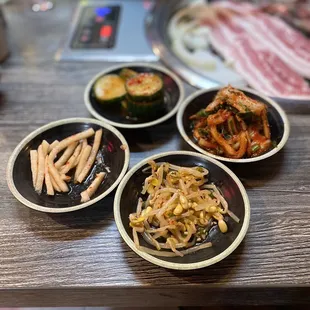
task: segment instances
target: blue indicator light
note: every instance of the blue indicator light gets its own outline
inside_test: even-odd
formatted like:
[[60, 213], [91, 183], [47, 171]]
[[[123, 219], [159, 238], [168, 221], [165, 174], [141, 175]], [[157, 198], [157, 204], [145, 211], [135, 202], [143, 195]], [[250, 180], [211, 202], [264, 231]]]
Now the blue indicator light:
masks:
[[111, 8], [105, 7], [98, 7], [100, 8], [96, 8], [95, 11], [96, 15], [99, 16], [103, 17], [111, 13]]

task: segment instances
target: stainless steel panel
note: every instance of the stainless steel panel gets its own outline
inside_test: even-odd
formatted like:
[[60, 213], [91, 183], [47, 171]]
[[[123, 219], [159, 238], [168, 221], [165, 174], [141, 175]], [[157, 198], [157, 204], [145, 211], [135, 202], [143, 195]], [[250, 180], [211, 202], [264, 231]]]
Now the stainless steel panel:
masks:
[[[65, 43], [63, 47], [57, 51], [55, 58], [56, 60], [75, 61], [99, 61], [116, 62], [121, 61], [125, 62], [138, 61], [155, 61], [159, 59], [153, 52], [151, 47], [146, 37], [145, 31], [144, 20], [147, 12], [143, 1], [126, 0], [120, 1], [107, 0], [105, 1], [94, 0], [92, 1], [81, 1], [77, 9]], [[108, 5], [119, 5], [121, 9], [115, 47], [108, 49], [74, 49], [70, 48], [70, 44], [80, 17], [81, 12], [84, 6], [90, 6], [97, 7]]]

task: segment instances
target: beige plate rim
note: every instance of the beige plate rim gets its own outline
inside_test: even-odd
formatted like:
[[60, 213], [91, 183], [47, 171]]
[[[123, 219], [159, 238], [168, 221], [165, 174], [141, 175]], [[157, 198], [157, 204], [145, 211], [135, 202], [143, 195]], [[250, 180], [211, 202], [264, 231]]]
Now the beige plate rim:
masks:
[[290, 125], [289, 121], [285, 112], [280, 105], [273, 100], [251, 89], [245, 88], [237, 88], [239, 89], [253, 94], [263, 99], [276, 109], [283, 121], [284, 127], [283, 137], [277, 146], [268, 152], [259, 156], [251, 158], [236, 159], [224, 157], [212, 154], [201, 148], [196, 144], [192, 141], [185, 131], [182, 120], [185, 108], [196, 98], [205, 93], [212, 91], [218, 91], [223, 87], [214, 87], [207, 89], [199, 90], [190, 95], [183, 101], [177, 114], [177, 125], [179, 132], [185, 141], [192, 147], [199, 152], [205, 155], [209, 156], [218, 160], [227, 162], [236, 163], [249, 163], [259, 161], [270, 157], [278, 152], [283, 148], [287, 141], [289, 137], [290, 129]]
[[[244, 238], [248, 229], [250, 220], [250, 204], [248, 196], [244, 187], [236, 175], [228, 168], [223, 164], [216, 160], [207, 156], [195, 152], [185, 151], [170, 151], [151, 156], [143, 160], [130, 169], [121, 182], [116, 192], [114, 203], [114, 216], [117, 227], [122, 237], [129, 247], [142, 258], [156, 265], [170, 269], [183, 270], [192, 270], [206, 267], [214, 264], [222, 260], [228, 256], [237, 248]], [[240, 231], [237, 237], [231, 245], [224, 251], [218, 255], [210, 259], [196, 263], [186, 264], [169, 262], [162, 260], [147, 253], [145, 253], [137, 249], [133, 241], [127, 233], [121, 220], [120, 203], [121, 196], [125, 186], [133, 174], [140, 168], [151, 160], [155, 160], [168, 155], [184, 155], [198, 157], [215, 164], [229, 174], [236, 183], [241, 193], [244, 203], [245, 211], [244, 220]]]
[[[112, 66], [100, 72], [93, 77], [87, 85], [84, 92], [84, 103], [89, 112], [97, 119], [104, 121], [116, 127], [121, 128], [135, 129], [149, 127], [159, 124], [167, 120], [177, 113], [177, 111], [184, 99], [185, 95], [185, 91], [182, 83], [179, 77], [169, 70], [163, 67], [158, 65], [139, 62], [134, 63], [126, 63], [119, 65]], [[137, 124], [128, 124], [111, 121], [110, 119], [104, 117], [95, 111], [95, 109], [93, 108], [89, 99], [89, 94], [94, 83], [99, 77], [108, 74], [112, 71], [118, 70], [127, 67], [142, 67], [151, 68], [162, 72], [168, 75], [174, 80], [178, 87], [180, 92], [180, 96], [174, 108], [170, 112], [159, 118], [155, 120], [143, 123]]]
[[[37, 129], [32, 132], [23, 139], [17, 146], [14, 150], [8, 162], [6, 175], [7, 179], [8, 186], [10, 190], [15, 197], [19, 201], [26, 206], [35, 210], [50, 213], [63, 213], [70, 212], [82, 209], [87, 207], [101, 200], [111, 192], [119, 183], [125, 174], [129, 166], [130, 152], [127, 142], [121, 133], [117, 129], [110, 125], [106, 124], [101, 121], [88, 118], [69, 118], [52, 122]], [[121, 172], [116, 181], [103, 193], [97, 197], [85, 203], [80, 204], [75, 206], [63, 208], [51, 208], [42, 206], [31, 202], [22, 196], [15, 186], [13, 178], [13, 170], [15, 163], [17, 157], [26, 144], [40, 134], [52, 128], [69, 123], [80, 123], [95, 124], [100, 126], [105, 129], [107, 129], [115, 134], [124, 146], [125, 158], [123, 167]]]

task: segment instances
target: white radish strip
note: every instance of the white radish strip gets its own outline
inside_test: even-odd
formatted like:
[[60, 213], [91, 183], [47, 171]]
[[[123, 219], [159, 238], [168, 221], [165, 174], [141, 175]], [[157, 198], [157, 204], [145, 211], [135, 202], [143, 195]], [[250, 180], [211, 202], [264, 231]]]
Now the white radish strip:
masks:
[[38, 149], [38, 171], [36, 183], [35, 190], [40, 194], [41, 194], [44, 180], [45, 161], [44, 153], [42, 144], [41, 144]]
[[66, 181], [64, 182], [69, 182], [71, 179], [71, 177], [64, 174], [61, 174], [60, 176], [62, 180]]
[[68, 192], [69, 190], [69, 189], [66, 183], [61, 177], [58, 171], [53, 165], [53, 163], [49, 157], [49, 163], [48, 161], [49, 167], [49, 171], [56, 183], [59, 187], [61, 190], [61, 192]]
[[32, 175], [33, 186], [35, 189], [36, 184], [38, 169], [38, 154], [37, 150], [31, 150], [30, 153], [30, 159]]
[[89, 187], [84, 191], [81, 194], [81, 203], [89, 201], [91, 197], [96, 191], [101, 183], [102, 183], [103, 179], [106, 174], [107, 173], [101, 172], [100, 173], [96, 175], [96, 177]]
[[48, 142], [45, 140], [43, 140], [42, 143], [44, 158], [45, 158], [48, 153], [49, 146], [50, 146]]
[[79, 161], [80, 161], [83, 150], [83, 146], [80, 151], [80, 153], [75, 160], [72, 166], [72, 168], [74, 168], [78, 166]]
[[83, 144], [79, 144], [76, 148], [73, 154], [69, 159], [64, 166], [61, 167], [60, 172], [60, 173], [65, 174], [73, 167], [75, 162], [81, 151], [82, 145]]
[[54, 163], [53, 162], [59, 152], [61, 151], [69, 145], [74, 142], [91, 136], [94, 134], [94, 130], [91, 128], [87, 130], [71, 136], [61, 141], [51, 152], [48, 159], [49, 161], [49, 169], [51, 174], [58, 185], [63, 192], [68, 192], [69, 190], [68, 186], [67, 185], [60, 177], [58, 170], [54, 167]]
[[87, 140], [88, 139], [83, 139], [82, 142], [82, 148], [84, 148], [88, 145]]
[[72, 168], [76, 167], [76, 165], [77, 167], [80, 160], [83, 150], [87, 145], [87, 140], [85, 139], [83, 139], [81, 143], [80, 141], [81, 149], [79, 155], [78, 155], [73, 164]]
[[53, 196], [55, 194], [53, 186], [50, 178], [48, 166], [48, 155], [46, 155], [45, 162], [45, 183], [47, 191], [47, 195], [49, 195]]
[[81, 184], [89, 172], [95, 160], [100, 146], [102, 135], [102, 129], [99, 130], [97, 130], [95, 134], [94, 142], [91, 153], [84, 168], [82, 170], [77, 179], [77, 180]]
[[74, 142], [88, 138], [94, 135], [95, 132], [93, 128], [90, 128], [84, 131], [73, 135], [66, 138], [59, 142], [58, 146], [57, 147], [58, 151], [57, 153], [64, 149], [65, 148], [69, 145]]
[[60, 187], [59, 187], [51, 174], [49, 172], [50, 179], [53, 187], [56, 191], [61, 192], [61, 191]]
[[88, 145], [82, 150], [80, 159], [78, 164], [76, 170], [74, 178], [74, 181], [76, 184], [77, 180], [77, 179], [83, 168], [85, 166], [91, 152], [92, 148], [90, 145]]
[[82, 147], [81, 150], [80, 154], [79, 155], [76, 159], [72, 168], [76, 167], [76, 165], [77, 167], [80, 160], [82, 153], [84, 149], [88, 145], [87, 140], [88, 139], [83, 139], [81, 142]]
[[48, 150], [48, 154], [60, 143], [58, 142], [60, 141], [56, 140], [54, 142], [50, 144]]
[[79, 142], [73, 142], [73, 143], [69, 145], [57, 162], [56, 161], [55, 166], [58, 170], [62, 165], [64, 165], [74, 152], [75, 149], [78, 143]]
[[84, 191], [82, 192], [81, 193], [81, 203], [82, 203], [86, 202], [90, 200], [90, 198], [87, 192], [88, 191]]

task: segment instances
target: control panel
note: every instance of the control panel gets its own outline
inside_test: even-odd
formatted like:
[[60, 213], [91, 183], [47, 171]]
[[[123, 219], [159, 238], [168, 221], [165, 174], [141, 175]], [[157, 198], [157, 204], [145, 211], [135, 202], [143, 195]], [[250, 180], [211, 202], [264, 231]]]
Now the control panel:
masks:
[[121, 8], [120, 6], [104, 6], [100, 7], [84, 7], [81, 13], [81, 17], [71, 42], [71, 48], [76, 49], [94, 48], [107, 49], [114, 47], [117, 34], [119, 20]]
[[65, 37], [55, 55], [56, 61], [94, 61], [117, 62], [148, 61], [157, 61], [158, 57], [153, 52], [150, 44], [146, 35], [146, 21], [148, 14], [155, 4], [154, 0], [80, 0], [77, 4], [75, 12], [71, 20], [70, 27], [67, 36]]

